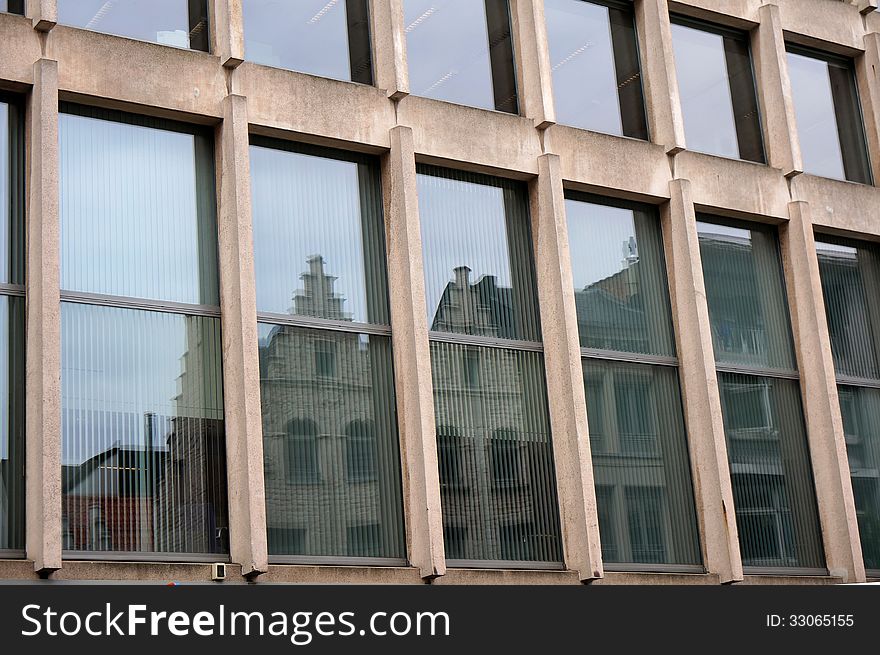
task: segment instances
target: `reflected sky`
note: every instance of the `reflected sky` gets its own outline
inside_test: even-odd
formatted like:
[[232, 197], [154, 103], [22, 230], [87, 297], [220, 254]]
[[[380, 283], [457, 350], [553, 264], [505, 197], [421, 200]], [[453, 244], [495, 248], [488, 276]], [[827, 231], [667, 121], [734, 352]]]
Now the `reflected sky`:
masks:
[[190, 48], [188, 0], [58, 0], [58, 23], [183, 48]]
[[[575, 290], [585, 289], [600, 281], [628, 268], [628, 258], [638, 255], [638, 248], [635, 241], [635, 224], [632, 210], [567, 199], [565, 203], [568, 222], [569, 240], [571, 251], [576, 254], [572, 258], [572, 270]], [[608, 247], [598, 248], [589, 248], [588, 256], [577, 256], [578, 252], [586, 255], [587, 245], [596, 240], [596, 233], [601, 229], [601, 241]]]

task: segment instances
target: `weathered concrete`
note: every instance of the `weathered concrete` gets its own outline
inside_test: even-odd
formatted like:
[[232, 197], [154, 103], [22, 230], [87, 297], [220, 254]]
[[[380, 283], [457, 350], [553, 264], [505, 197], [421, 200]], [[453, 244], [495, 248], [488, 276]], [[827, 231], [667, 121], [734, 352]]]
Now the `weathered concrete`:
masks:
[[845, 1], [815, 0], [767, 0], [766, 4], [778, 5], [782, 24], [787, 39], [800, 44], [846, 55], [856, 55], [863, 47], [864, 25], [857, 7]]
[[715, 585], [720, 584], [720, 577], [716, 574], [647, 573], [629, 573], [607, 572], [602, 580], [595, 581], [590, 584], [621, 585], [642, 585], [646, 584], [655, 585]]
[[32, 20], [33, 29], [44, 32], [50, 31], [57, 24], [57, 0], [26, 0], [25, 7], [25, 15]]
[[404, 21], [403, 0], [374, 0], [369, 3], [372, 29], [372, 44], [374, 79], [375, 86], [383, 91], [391, 99], [397, 101], [409, 94], [409, 83], [406, 53], [406, 37]]
[[544, 0], [514, 0], [511, 4], [511, 19], [514, 38], [516, 44], [515, 53], [521, 112], [524, 116], [533, 119], [536, 129], [545, 129], [556, 122], [553, 100], [552, 73], [544, 10]]
[[880, 189], [875, 187], [803, 174], [791, 180], [791, 192], [792, 200], [801, 200], [810, 204], [812, 220], [815, 225], [829, 228], [833, 232], [846, 232], [880, 237], [880, 222], [872, 209], [880, 207]]
[[433, 584], [495, 585], [524, 585], [528, 584], [549, 585], [576, 585], [582, 583], [575, 571], [500, 570], [486, 569], [449, 569], [446, 575], [433, 581]]
[[880, 175], [880, 34], [872, 32], [865, 36], [864, 42], [865, 50], [863, 54], [855, 59], [856, 76], [862, 109], [862, 114], [864, 121], [866, 138], [871, 166], [875, 179]]
[[211, 51], [219, 56], [221, 64], [228, 68], [235, 68], [243, 62], [245, 57], [244, 27], [243, 23], [242, 0], [214, 0], [208, 4], [211, 14], [210, 18], [211, 34]]
[[20, 87], [16, 90], [24, 90], [23, 85], [33, 85], [33, 70], [34, 62], [41, 57], [40, 35], [31, 29], [31, 22], [26, 18], [10, 14], [0, 13], [0, 43], [4, 44], [3, 55], [0, 59], [0, 82], [5, 86]]

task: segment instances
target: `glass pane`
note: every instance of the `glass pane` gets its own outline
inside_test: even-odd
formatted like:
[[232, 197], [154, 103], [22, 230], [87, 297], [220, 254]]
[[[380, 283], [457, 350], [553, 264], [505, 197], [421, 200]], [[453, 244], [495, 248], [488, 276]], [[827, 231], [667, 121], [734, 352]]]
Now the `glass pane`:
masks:
[[324, 0], [299, 0], [295, 2], [284, 2], [277, 0], [243, 0], [244, 31], [247, 59], [257, 63], [338, 79], [371, 83], [371, 67], [367, 0], [328, 1]]
[[305, 148], [300, 152], [252, 145], [250, 153], [251, 167], [255, 268], [258, 312], [300, 315], [332, 320], [388, 324], [388, 311], [381, 190], [377, 166], [370, 160], [355, 156], [323, 156], [327, 151]]
[[64, 107], [83, 114], [64, 113], [59, 118], [61, 185], [60, 205], [61, 223], [61, 286], [65, 290], [205, 305], [218, 305], [217, 252], [212, 143], [207, 137], [165, 128], [174, 126], [163, 121], [99, 110]]
[[110, 2], [103, 0], [58, 0], [58, 23], [182, 48], [207, 50], [208, 32], [206, 0], [117, 0]]
[[545, 13], [553, 76], [554, 98], [558, 123], [606, 133], [647, 139], [647, 132], [634, 21], [631, 12], [579, 0], [545, 0]]
[[522, 184], [488, 177], [419, 165], [418, 190], [424, 261], [429, 330], [510, 339], [540, 341], [540, 335], [527, 197]]
[[[592, 459], [596, 486], [604, 491], [597, 496], [604, 557], [606, 562], [674, 565], [701, 564], [701, 555], [692, 488], [689, 458], [679, 390], [678, 372], [675, 368], [584, 359], [583, 366]], [[603, 548], [607, 539], [609, 550]]]
[[0, 209], [0, 283], [24, 284], [24, 176], [23, 129], [21, 112], [16, 105], [0, 102]]
[[491, 560], [560, 562], [562, 557], [557, 498], [542, 354], [532, 352], [432, 342], [431, 351], [442, 506], [447, 558], [454, 560]]
[[404, 0], [404, 12], [410, 85], [413, 94], [465, 105], [516, 113], [517, 109], [507, 0], [491, 0], [484, 2], [469, 0]]
[[661, 231], [656, 211], [593, 203], [569, 198], [566, 202], [571, 260], [581, 347], [675, 357], [676, 353], [671, 317]]
[[743, 566], [823, 568], [825, 564], [808, 447], [804, 425], [798, 381], [718, 372], [718, 376]]
[[25, 379], [24, 342], [24, 298], [0, 296], [0, 550], [21, 550], [25, 549], [24, 526], [24, 485], [25, 463], [24, 389]]
[[838, 389], [846, 444], [865, 568], [875, 573], [880, 572], [880, 389], [863, 388], [840, 385]]
[[699, 221], [697, 225], [715, 356], [717, 364], [788, 370], [796, 369], [787, 302], [775, 228], [755, 224], [746, 229]]
[[401, 480], [390, 339], [362, 334], [310, 330], [260, 323], [260, 368], [269, 553], [274, 555], [341, 556], [405, 558], [405, 544], [403, 527]]
[[62, 303], [62, 469], [64, 548], [69, 550], [189, 553], [228, 553], [228, 531], [220, 331], [220, 319]]

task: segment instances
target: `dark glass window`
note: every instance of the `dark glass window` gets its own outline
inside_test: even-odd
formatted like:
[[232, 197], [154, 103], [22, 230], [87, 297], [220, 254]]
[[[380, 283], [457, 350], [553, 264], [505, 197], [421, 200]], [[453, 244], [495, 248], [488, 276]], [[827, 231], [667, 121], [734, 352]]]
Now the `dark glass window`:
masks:
[[711, 217], [701, 217], [697, 225], [721, 399], [743, 566], [758, 572], [776, 569], [824, 570], [825, 563], [809, 453], [776, 230], [771, 226], [720, 221]]
[[754, 79], [748, 34], [707, 25], [684, 18], [673, 18], [672, 34], [687, 146], [691, 150], [732, 158], [737, 158], [761, 163], [765, 161], [756, 89]]
[[447, 558], [451, 566], [496, 566], [525, 561], [556, 568], [562, 559], [555, 480], [535, 286], [527, 196], [521, 184], [421, 165], [418, 169], [418, 187], [428, 307], [442, 505]]
[[176, 47], [207, 51], [209, 40], [207, 9], [207, 0], [126, 0], [122, 2], [108, 2], [104, 0], [58, 0], [58, 23], [67, 25]]
[[838, 382], [838, 392], [865, 567], [876, 577], [880, 575], [880, 358], [880, 299], [880, 249], [876, 244], [823, 236], [816, 244], [833, 355]]
[[700, 567], [702, 563], [691, 479], [689, 455], [680, 394], [676, 353], [659, 218], [654, 208], [568, 192], [566, 210], [592, 454], [604, 562], [611, 568], [625, 569], [629, 566]]
[[635, 23], [631, 3], [597, 0], [545, 0], [545, 13], [553, 77], [553, 91], [557, 121], [561, 124], [612, 134], [647, 140], [648, 135]]
[[387, 292], [383, 219], [378, 163], [371, 157], [254, 137], [250, 148], [256, 288], [258, 318], [267, 520], [271, 535], [303, 535], [269, 541], [270, 556], [287, 558], [376, 557], [399, 560], [405, 559], [401, 481]]
[[372, 64], [371, 60], [368, 0], [298, 0], [294, 2], [280, 2], [276, 0], [244, 0], [242, 4], [246, 54], [247, 60], [262, 64], [332, 78], [372, 84]]
[[787, 59], [796, 114], [801, 151], [805, 171], [816, 175], [866, 184], [872, 184], [872, 176], [869, 163], [862, 116], [852, 60], [845, 59], [789, 45]]
[[24, 4], [25, 0], [0, 0], [0, 11], [9, 13], [22, 14], [24, 13]]
[[410, 87], [413, 94], [465, 105], [513, 113], [518, 113], [518, 106], [508, 0], [448, 0], [438, 3], [427, 0], [404, 0], [404, 7]]

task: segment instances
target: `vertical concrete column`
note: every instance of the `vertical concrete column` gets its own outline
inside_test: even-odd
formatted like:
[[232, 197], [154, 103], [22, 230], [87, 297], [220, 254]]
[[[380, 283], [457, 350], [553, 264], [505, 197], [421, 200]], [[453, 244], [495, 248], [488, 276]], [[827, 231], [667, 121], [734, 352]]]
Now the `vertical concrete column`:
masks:
[[26, 0], [25, 9], [26, 16], [32, 19], [34, 29], [41, 31], [48, 32], [54, 27], [57, 22], [57, 0]]
[[861, 549], [833, 362], [809, 204], [802, 202], [794, 202], [789, 205], [791, 219], [780, 231], [780, 240], [798, 364], [803, 405], [827, 565], [831, 574], [852, 582], [865, 580], [865, 571]]
[[544, 0], [513, 0], [512, 17], [517, 75], [519, 82], [519, 94], [522, 112], [527, 117], [533, 119], [538, 129], [545, 129], [556, 122], [553, 100], [552, 71], [544, 11]]
[[580, 351], [560, 160], [558, 155], [546, 154], [538, 158], [538, 177], [530, 186], [530, 200], [538, 295], [539, 299], [551, 429], [565, 563], [568, 569], [577, 571], [582, 582], [603, 577], [599, 530]]
[[210, 5], [211, 40], [211, 51], [220, 58], [222, 66], [229, 68], [235, 68], [244, 61], [244, 34], [242, 0], [211, 0]]
[[247, 101], [245, 97], [231, 94], [223, 100], [223, 122], [219, 131], [218, 217], [221, 317], [223, 356], [223, 370], [231, 558], [233, 562], [241, 564], [243, 576], [253, 576], [266, 571], [268, 567], [265, 504], [258, 339], [251, 206]]
[[28, 110], [28, 190], [26, 256], [26, 555], [34, 562], [35, 570], [44, 573], [61, 568], [61, 529], [61, 411], [60, 254], [58, 124], [58, 78], [56, 61], [41, 58], [34, 64], [34, 83]]
[[689, 180], [677, 179], [670, 182], [670, 202], [660, 211], [680, 367], [681, 390], [687, 428], [697, 514], [702, 537], [705, 565], [708, 572], [718, 574], [723, 583], [743, 580], [743, 575], [720, 399], [694, 208]]
[[880, 178], [880, 33], [872, 32], [865, 35], [865, 52], [855, 60], [856, 68], [856, 74], [865, 126], [867, 144], [872, 168], [875, 178]]
[[404, 503], [408, 556], [410, 563], [419, 569], [423, 578], [432, 578], [446, 574], [443, 535], [430, 352], [429, 348], [421, 234], [420, 229], [415, 159], [412, 128], [398, 125], [390, 131], [391, 149], [382, 159], [382, 170], [395, 381], [402, 458]]
[[878, 8], [878, 0], [851, 0], [851, 3], [859, 8], [860, 13], [864, 15], [874, 11]]
[[768, 165], [781, 170], [787, 178], [803, 172], [803, 166], [790, 80], [788, 73], [786, 52], [779, 7], [775, 5], [763, 5], [758, 9], [759, 25], [752, 35], [752, 46], [760, 107], [763, 120], [763, 133]]
[[668, 154], [676, 154], [685, 148], [685, 135], [679, 89], [677, 81], [667, 0], [636, 0], [635, 11], [644, 80], [645, 98], [652, 141], [664, 146]]
[[409, 94], [409, 85], [406, 48], [406, 28], [404, 21], [403, 0], [373, 0], [369, 3], [370, 13], [375, 82], [376, 87], [385, 90], [391, 99], [398, 100]]

